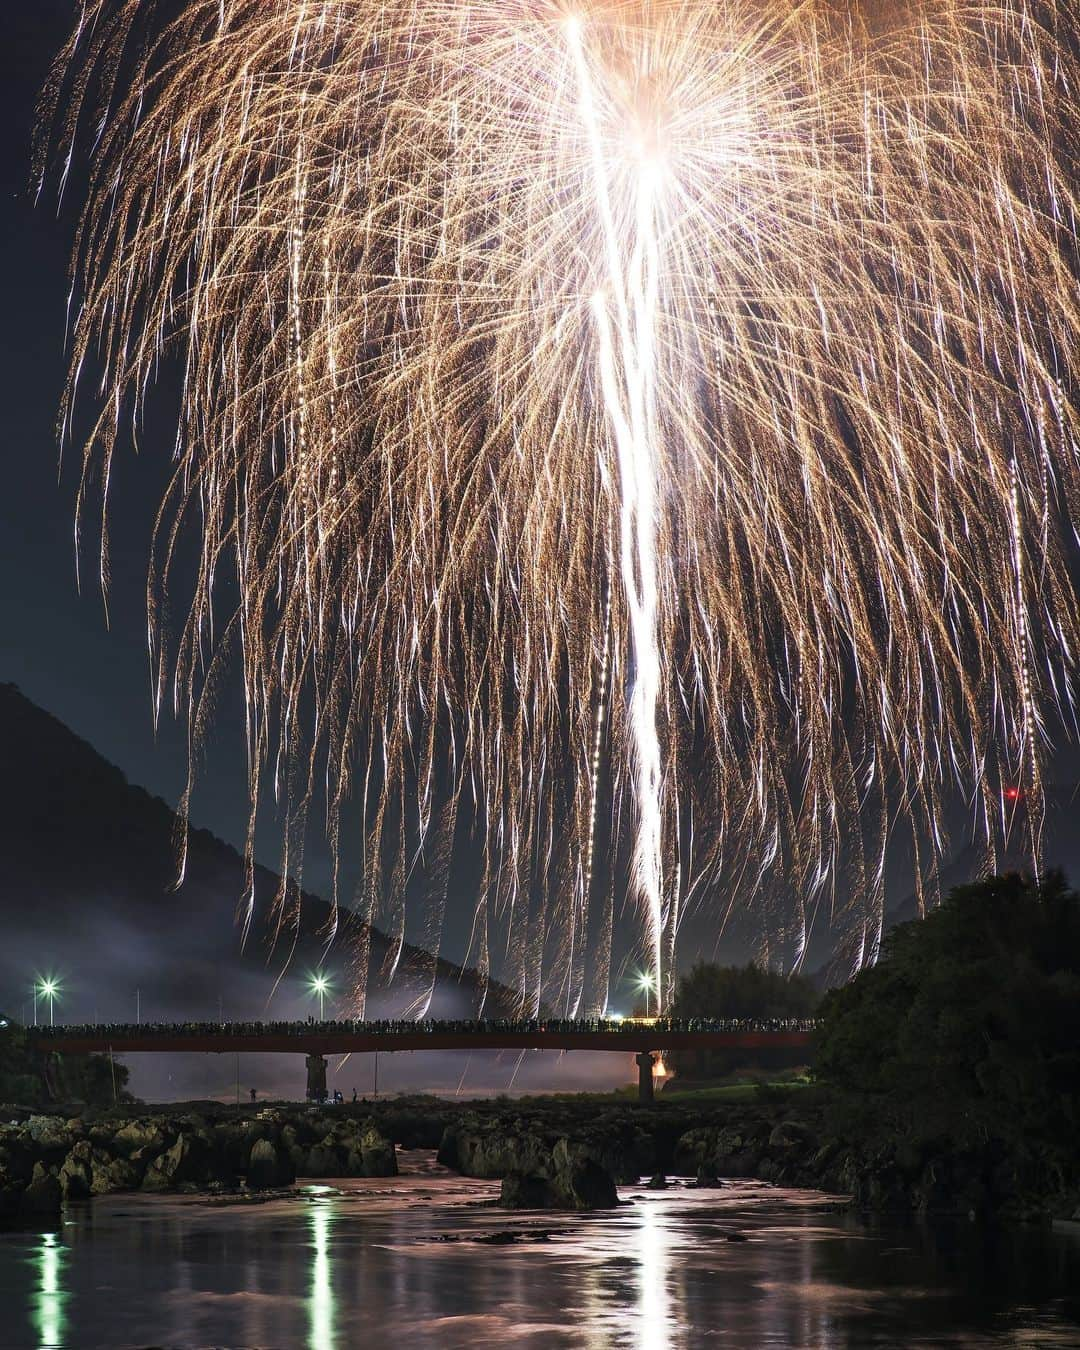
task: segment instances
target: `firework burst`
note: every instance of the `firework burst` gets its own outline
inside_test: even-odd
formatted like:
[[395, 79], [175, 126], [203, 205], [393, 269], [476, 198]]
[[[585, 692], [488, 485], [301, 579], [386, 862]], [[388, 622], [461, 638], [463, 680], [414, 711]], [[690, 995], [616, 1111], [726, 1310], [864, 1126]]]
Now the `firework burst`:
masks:
[[[178, 0], [167, 19], [147, 0], [89, 0], [56, 73], [49, 136], [66, 147], [94, 131], [92, 188], [77, 245], [68, 426], [87, 380], [100, 413], [87, 439], [81, 513], [106, 500], [114, 455], [165, 361], [180, 369], [175, 478], [161, 507], [151, 591], [151, 647], [161, 696], [171, 689], [197, 740], [206, 728], [220, 661], [239, 650], [246, 684], [252, 820], [269, 777], [285, 816], [285, 871], [298, 881], [309, 806], [325, 781], [330, 843], [361, 830], [366, 856], [359, 917], [388, 927], [401, 952], [416, 857], [425, 858], [425, 942], [437, 952], [453, 853], [470, 843], [482, 857], [471, 952], [485, 976], [494, 956], [528, 1008], [547, 995], [573, 1011], [604, 1006], [616, 910], [600, 876], [628, 868], [641, 949], [666, 992], [688, 897], [715, 895], [752, 919], [767, 958], [798, 964], [814, 910], [824, 901], [851, 966], [872, 959], [880, 936], [885, 852], [894, 817], [908, 824], [923, 871], [932, 873], [943, 801], [958, 788], [971, 794], [988, 855], [1001, 841], [1000, 784], [1023, 775], [1035, 853], [1044, 710], [1071, 712], [1078, 629], [1068, 560], [1080, 484], [1071, 352], [1077, 338], [1074, 93], [1078, 48], [1064, 5], [950, 0], [582, 0], [582, 4], [427, 0]], [[177, 541], [190, 526], [200, 557], [194, 580], [176, 576]], [[189, 617], [176, 633], [161, 618], [174, 591]]]

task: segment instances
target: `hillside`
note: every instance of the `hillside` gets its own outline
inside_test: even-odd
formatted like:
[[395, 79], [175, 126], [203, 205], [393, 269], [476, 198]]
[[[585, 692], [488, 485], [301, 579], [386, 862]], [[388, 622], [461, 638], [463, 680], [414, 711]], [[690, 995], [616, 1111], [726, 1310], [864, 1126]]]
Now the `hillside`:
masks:
[[[72, 1020], [135, 1020], [137, 1003], [144, 1019], [305, 1016], [315, 1008], [306, 989], [307, 972], [323, 963], [329, 907], [318, 897], [304, 896], [295, 947], [291, 931], [272, 946], [267, 920], [280, 877], [263, 867], [255, 872], [256, 913], [245, 950], [234, 917], [243, 890], [243, 862], [237, 851], [205, 829], [191, 829], [184, 885], [174, 890], [176, 817], [168, 804], [128, 782], [123, 773], [12, 685], [0, 685], [0, 741], [6, 762], [0, 780], [0, 910], [5, 916], [5, 940], [0, 947], [0, 1004], [31, 1020], [33, 976], [57, 972], [64, 984], [58, 1014]], [[397, 1015], [430, 984], [430, 959], [406, 946], [391, 988], [374, 988], [368, 1010], [374, 1015]], [[474, 1016], [479, 1001], [476, 974], [440, 960], [431, 1012], [441, 1016]], [[324, 962], [342, 990], [358, 930], [357, 921], [346, 913]], [[377, 972], [388, 950], [385, 934], [372, 934], [371, 969]], [[508, 1008], [507, 992], [494, 985], [485, 1007], [496, 1014]]]

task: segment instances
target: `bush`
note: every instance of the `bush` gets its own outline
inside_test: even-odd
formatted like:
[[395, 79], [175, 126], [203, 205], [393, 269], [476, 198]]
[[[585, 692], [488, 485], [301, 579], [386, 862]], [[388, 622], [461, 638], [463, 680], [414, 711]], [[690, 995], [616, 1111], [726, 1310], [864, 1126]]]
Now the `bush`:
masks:
[[902, 1128], [926, 1136], [936, 1131], [959, 1143], [983, 1144], [990, 1138], [1003, 1142], [1011, 1155], [1044, 1170], [1076, 1166], [1075, 1142], [1080, 1111], [1080, 898], [1057, 872], [1038, 880], [1011, 874], [955, 889], [927, 918], [899, 926], [888, 935], [878, 964], [824, 998], [815, 1073], [843, 1093], [873, 1098], [875, 1113]]

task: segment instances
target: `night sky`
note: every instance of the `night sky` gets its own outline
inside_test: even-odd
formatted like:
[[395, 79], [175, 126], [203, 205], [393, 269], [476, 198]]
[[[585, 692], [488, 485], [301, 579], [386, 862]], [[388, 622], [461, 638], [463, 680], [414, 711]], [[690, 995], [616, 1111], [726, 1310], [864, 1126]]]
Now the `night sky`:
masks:
[[[5, 471], [0, 492], [0, 594], [4, 619], [0, 680], [18, 684], [27, 696], [53, 713], [128, 775], [129, 779], [174, 804], [184, 783], [186, 758], [182, 728], [167, 718], [154, 738], [145, 634], [145, 578], [153, 513], [146, 504], [158, 501], [168, 465], [167, 451], [157, 454], [152, 444], [141, 460], [124, 449], [113, 496], [111, 523], [112, 576], [108, 626], [96, 575], [96, 542], [84, 547], [82, 592], [77, 591], [72, 507], [78, 479], [78, 447], [66, 452], [60, 476], [56, 415], [65, 372], [64, 345], [68, 259], [79, 193], [77, 183], [58, 216], [55, 178], [36, 205], [31, 175], [31, 142], [35, 103], [52, 59], [66, 38], [74, 7], [70, 0], [4, 4], [0, 25], [0, 95], [4, 133], [0, 140], [0, 232], [4, 303], [0, 375], [5, 422]], [[218, 723], [213, 753], [201, 781], [193, 815], [230, 843], [243, 845], [246, 809], [240, 724], [226, 715]]]
[[[131, 781], [175, 805], [186, 778], [186, 749], [183, 729], [166, 711], [155, 738], [146, 650], [145, 585], [153, 512], [169, 473], [169, 430], [165, 421], [151, 422], [140, 459], [121, 443], [111, 494], [112, 578], [108, 624], [97, 580], [97, 540], [88, 539], [83, 549], [83, 587], [77, 590], [73, 528], [74, 501], [79, 471], [79, 445], [67, 449], [60, 475], [56, 418], [66, 367], [64, 351], [68, 265], [82, 185], [74, 176], [65, 205], [58, 210], [55, 173], [36, 203], [31, 148], [35, 103], [51, 63], [67, 35], [75, 6], [72, 0], [8, 1], [0, 18], [0, 92], [4, 131], [0, 139], [0, 265], [3, 269], [4, 316], [0, 376], [5, 423], [5, 469], [0, 490], [0, 590], [3, 612], [0, 682], [13, 682], [121, 769]], [[202, 767], [192, 808], [192, 819], [234, 846], [243, 846], [247, 811], [239, 682], [235, 677], [220, 699], [212, 744]], [[317, 842], [309, 855], [304, 884], [325, 893], [328, 861]], [[445, 955], [462, 958], [469, 930], [463, 911], [448, 923]], [[272, 820], [260, 837], [260, 860], [276, 870], [279, 849]], [[1056, 777], [1071, 783], [1078, 777], [1074, 755], [1058, 760]], [[893, 888], [893, 899], [902, 899], [909, 885]]]

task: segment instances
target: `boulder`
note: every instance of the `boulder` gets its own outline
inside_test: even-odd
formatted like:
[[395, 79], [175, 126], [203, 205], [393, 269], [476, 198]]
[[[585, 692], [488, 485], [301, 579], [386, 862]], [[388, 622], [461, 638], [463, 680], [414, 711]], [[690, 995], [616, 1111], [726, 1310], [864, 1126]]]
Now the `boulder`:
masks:
[[19, 1209], [20, 1217], [40, 1219], [60, 1219], [63, 1197], [61, 1183], [53, 1173], [46, 1170], [42, 1163], [38, 1161], [35, 1165], [31, 1182], [22, 1193]]
[[181, 1133], [172, 1147], [151, 1162], [142, 1180], [142, 1190], [157, 1192], [174, 1190], [182, 1186], [199, 1186], [224, 1179], [223, 1172], [205, 1141], [198, 1135]]
[[817, 1146], [817, 1142], [808, 1128], [800, 1123], [792, 1120], [786, 1120], [777, 1124], [769, 1134], [768, 1143], [769, 1148], [775, 1151], [791, 1154], [813, 1151]]
[[90, 1191], [92, 1196], [110, 1194], [138, 1189], [141, 1179], [141, 1173], [131, 1160], [120, 1158], [114, 1159], [95, 1149], [91, 1162], [91, 1182]]
[[550, 1180], [540, 1176], [523, 1176], [511, 1174], [503, 1178], [500, 1193], [500, 1205], [508, 1209], [525, 1210], [562, 1208], [561, 1200]]
[[369, 1119], [365, 1123], [359, 1138], [359, 1155], [361, 1163], [361, 1174], [366, 1177], [386, 1177], [398, 1175], [398, 1170], [395, 1147], [392, 1141], [384, 1136], [379, 1130], [374, 1121]]
[[480, 1179], [495, 1179], [510, 1175], [546, 1175], [550, 1169], [551, 1142], [538, 1131], [519, 1121], [510, 1128], [501, 1128], [499, 1123], [483, 1128], [448, 1126], [439, 1149], [438, 1161], [463, 1175]]
[[[129, 1120], [113, 1136], [112, 1143], [115, 1151], [129, 1157], [137, 1153], [141, 1153], [144, 1157], [158, 1154], [168, 1146], [169, 1140], [157, 1120]], [[150, 1153], [142, 1153], [146, 1149]]]
[[675, 1171], [682, 1175], [693, 1174], [714, 1154], [715, 1148], [716, 1131], [708, 1128], [696, 1128], [683, 1133], [676, 1142], [674, 1153]]
[[246, 1178], [248, 1187], [252, 1189], [272, 1189], [290, 1185], [295, 1179], [295, 1168], [289, 1151], [265, 1139], [259, 1139], [253, 1144], [248, 1162]]
[[65, 1121], [56, 1116], [34, 1115], [25, 1123], [24, 1130], [39, 1152], [67, 1152], [74, 1141], [72, 1132]]
[[565, 1138], [559, 1138], [552, 1152], [553, 1182], [556, 1193], [563, 1202], [564, 1207], [579, 1210], [617, 1207], [618, 1197], [614, 1179], [589, 1153], [583, 1146], [574, 1144]]
[[317, 1178], [340, 1177], [347, 1174], [347, 1160], [343, 1152], [335, 1144], [332, 1135], [327, 1135], [321, 1143], [317, 1144], [305, 1154], [302, 1166], [296, 1168], [298, 1175]]
[[88, 1141], [82, 1140], [75, 1144], [61, 1166], [58, 1178], [64, 1200], [86, 1199], [91, 1195], [92, 1179], [92, 1148]]

